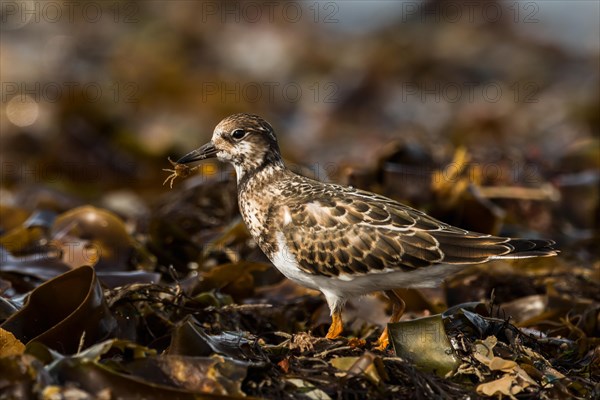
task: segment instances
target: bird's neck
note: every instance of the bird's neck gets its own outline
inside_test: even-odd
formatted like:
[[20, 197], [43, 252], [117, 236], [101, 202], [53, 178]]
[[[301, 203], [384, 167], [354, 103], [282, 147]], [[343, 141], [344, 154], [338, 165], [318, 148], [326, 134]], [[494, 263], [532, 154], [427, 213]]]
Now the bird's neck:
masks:
[[253, 165], [233, 165], [236, 171], [238, 191], [244, 190], [249, 185], [258, 181], [263, 182], [267, 182], [277, 180], [277, 177], [283, 174], [286, 169], [282, 159], [279, 155], [271, 156], [267, 155], [261, 162]]

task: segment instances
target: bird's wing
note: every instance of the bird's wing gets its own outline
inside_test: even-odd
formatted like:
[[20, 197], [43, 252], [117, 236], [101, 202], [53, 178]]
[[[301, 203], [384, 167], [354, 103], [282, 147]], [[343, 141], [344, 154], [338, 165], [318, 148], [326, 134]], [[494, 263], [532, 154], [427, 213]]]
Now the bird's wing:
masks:
[[[327, 276], [348, 275], [352, 276], [396, 270], [412, 270], [440, 263], [459, 264], [481, 263], [494, 258], [501, 258], [517, 251], [527, 251], [544, 246], [550, 246], [553, 242], [519, 240], [476, 233], [451, 226], [423, 213], [385, 197], [347, 187], [320, 184], [315, 191], [306, 190], [304, 195], [282, 205], [279, 211], [283, 213], [282, 231], [288, 248], [304, 272]], [[551, 254], [531, 254], [534, 256]]]

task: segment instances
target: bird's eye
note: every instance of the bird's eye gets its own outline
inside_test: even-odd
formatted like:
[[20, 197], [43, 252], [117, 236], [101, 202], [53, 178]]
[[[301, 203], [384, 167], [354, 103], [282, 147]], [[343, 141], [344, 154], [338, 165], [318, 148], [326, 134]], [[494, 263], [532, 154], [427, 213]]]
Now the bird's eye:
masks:
[[246, 134], [246, 132], [242, 129], [235, 129], [231, 134], [231, 135], [234, 139], [239, 140], [243, 138]]

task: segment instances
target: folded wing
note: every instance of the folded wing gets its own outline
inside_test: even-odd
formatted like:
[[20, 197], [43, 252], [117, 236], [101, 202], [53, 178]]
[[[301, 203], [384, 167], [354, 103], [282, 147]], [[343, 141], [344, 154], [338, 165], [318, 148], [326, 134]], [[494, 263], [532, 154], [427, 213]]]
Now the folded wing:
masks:
[[288, 247], [298, 261], [300, 267], [304, 272], [328, 276], [356, 275], [397, 270], [412, 270], [440, 263], [455, 264], [473, 264], [501, 258], [519, 258], [557, 255], [552, 246], [554, 242], [547, 240], [514, 239], [477, 233], [454, 227], [437, 220], [423, 213], [385, 197], [354, 189], [335, 185], [320, 185], [316, 196], [305, 196], [302, 202], [290, 202], [280, 206], [280, 212], [286, 213], [282, 231]]

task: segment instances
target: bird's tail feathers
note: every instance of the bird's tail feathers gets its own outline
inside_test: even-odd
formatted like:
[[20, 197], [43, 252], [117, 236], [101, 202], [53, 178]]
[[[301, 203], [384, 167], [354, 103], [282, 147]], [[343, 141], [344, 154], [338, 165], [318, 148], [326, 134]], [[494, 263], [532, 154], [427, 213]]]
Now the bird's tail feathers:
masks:
[[558, 255], [559, 251], [553, 248], [555, 242], [551, 240], [535, 239], [512, 239], [505, 244], [503, 244], [512, 248], [512, 250], [505, 254], [491, 257], [490, 259], [518, 259], [538, 257], [549, 257]]

